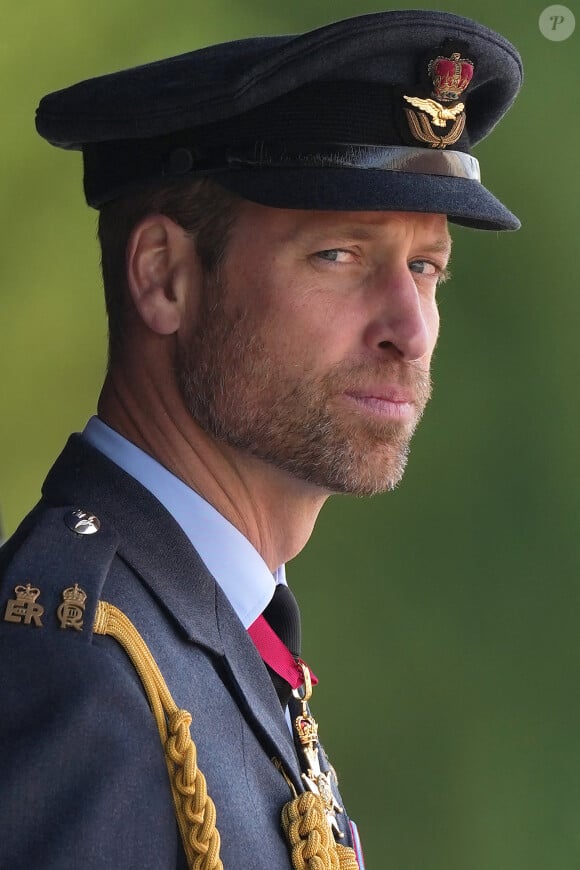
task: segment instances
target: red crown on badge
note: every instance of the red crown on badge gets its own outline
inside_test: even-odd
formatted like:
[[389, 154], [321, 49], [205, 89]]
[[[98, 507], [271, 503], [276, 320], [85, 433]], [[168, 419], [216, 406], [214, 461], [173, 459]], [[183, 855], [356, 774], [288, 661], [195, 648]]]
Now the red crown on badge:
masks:
[[315, 720], [310, 716], [299, 716], [295, 721], [295, 725], [299, 740], [303, 746], [307, 746], [317, 740], [318, 730], [318, 726]]
[[433, 82], [433, 97], [444, 102], [449, 102], [457, 100], [470, 83], [474, 72], [474, 65], [472, 61], [461, 57], [458, 52], [453, 52], [449, 58], [440, 56], [430, 61], [428, 65], [428, 70]]

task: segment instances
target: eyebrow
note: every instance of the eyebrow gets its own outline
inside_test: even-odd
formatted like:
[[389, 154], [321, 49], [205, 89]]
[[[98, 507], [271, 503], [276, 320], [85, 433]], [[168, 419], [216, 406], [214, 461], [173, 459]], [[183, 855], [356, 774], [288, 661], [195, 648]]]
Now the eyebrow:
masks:
[[313, 230], [311, 226], [300, 226], [287, 237], [291, 241], [320, 237], [331, 236], [338, 242], [352, 240], [369, 241], [375, 238], [376, 234], [359, 225], [342, 224], [338, 225], [325, 227], [317, 227]]
[[423, 247], [427, 251], [435, 253], [443, 253], [449, 255], [451, 254], [452, 246], [452, 240], [450, 236], [445, 236], [435, 240], [431, 243], [430, 243]]
[[350, 238], [356, 240], [364, 241], [373, 240], [377, 234], [370, 231], [359, 225], [352, 226], [348, 225], [337, 227], [336, 232], [332, 235], [336, 234], [339, 239], [342, 235], [346, 239]]
[[[348, 244], [351, 240], [362, 241], [374, 241], [377, 237], [377, 233], [374, 227], [368, 229], [362, 225], [346, 223], [320, 231], [320, 238], [331, 234], [333, 239], [333, 245]], [[448, 232], [436, 238], [432, 241], [427, 241], [419, 247], [426, 254], [444, 254], [446, 261], [446, 267], [450, 264], [452, 248], [452, 237]], [[301, 227], [287, 237], [287, 241], [301, 243], [305, 238], [310, 244], [317, 241], [317, 234], [312, 231], [311, 227]], [[440, 280], [445, 282], [451, 275], [446, 268]]]
[[[345, 224], [321, 230], [320, 235], [332, 235], [337, 242], [350, 240], [367, 241], [372, 241], [376, 238], [377, 234], [373, 229], [369, 230], [360, 225], [355, 225]], [[421, 246], [426, 252], [439, 253], [443, 253], [450, 256], [452, 247], [452, 241], [451, 236], [447, 234]], [[304, 237], [309, 237], [316, 234], [309, 227], [305, 228], [301, 227], [291, 235], [291, 240], [299, 240]]]

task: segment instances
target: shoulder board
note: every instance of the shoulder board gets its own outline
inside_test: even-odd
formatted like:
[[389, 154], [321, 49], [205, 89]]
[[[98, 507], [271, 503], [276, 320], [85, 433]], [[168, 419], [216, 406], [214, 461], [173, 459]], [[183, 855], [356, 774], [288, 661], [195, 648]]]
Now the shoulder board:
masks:
[[80, 642], [91, 642], [96, 609], [102, 589], [118, 547], [118, 537], [115, 531], [89, 512], [72, 505], [53, 507], [41, 503], [0, 551], [0, 632], [13, 631], [55, 632]]

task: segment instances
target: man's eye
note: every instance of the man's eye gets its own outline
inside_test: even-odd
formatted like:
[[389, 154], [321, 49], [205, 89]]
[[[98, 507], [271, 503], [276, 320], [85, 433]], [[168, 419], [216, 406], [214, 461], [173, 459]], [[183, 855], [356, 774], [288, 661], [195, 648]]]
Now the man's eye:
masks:
[[438, 284], [442, 283], [449, 278], [449, 271], [430, 261], [421, 259], [412, 261], [409, 265], [409, 269], [414, 272], [429, 277], [435, 277]]
[[337, 263], [344, 263], [351, 262], [352, 258], [352, 254], [348, 251], [341, 249], [329, 249], [317, 252], [315, 256], [320, 259], [330, 262]]
[[414, 260], [409, 265], [410, 270], [420, 274], [429, 275], [438, 275], [441, 270], [436, 265], [429, 261], [425, 260]]

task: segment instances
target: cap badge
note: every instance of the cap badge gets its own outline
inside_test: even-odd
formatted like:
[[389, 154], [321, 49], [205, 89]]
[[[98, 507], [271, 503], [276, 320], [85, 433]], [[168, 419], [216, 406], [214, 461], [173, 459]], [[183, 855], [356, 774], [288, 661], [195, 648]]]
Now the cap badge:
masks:
[[[457, 101], [470, 83], [474, 73], [474, 64], [456, 52], [448, 58], [439, 56], [429, 62], [428, 69], [433, 85], [432, 98], [425, 99], [418, 97], [403, 95], [406, 101], [420, 112], [405, 108], [410, 130], [414, 138], [429, 145], [433, 148], [444, 148], [457, 142], [463, 132], [466, 120], [464, 103]], [[446, 128], [449, 122], [453, 122], [451, 128], [445, 133], [436, 132], [433, 128]], [[455, 103], [445, 107], [443, 103]]]
[[428, 71], [433, 83], [433, 96], [443, 102], [451, 102], [457, 100], [466, 89], [472, 80], [475, 65], [471, 61], [460, 57], [459, 52], [453, 52], [449, 58], [439, 56], [428, 63]]

